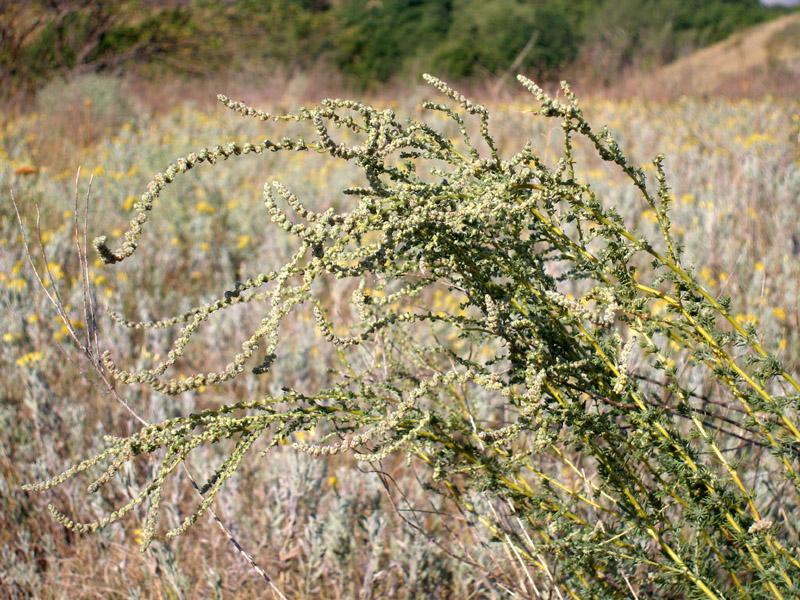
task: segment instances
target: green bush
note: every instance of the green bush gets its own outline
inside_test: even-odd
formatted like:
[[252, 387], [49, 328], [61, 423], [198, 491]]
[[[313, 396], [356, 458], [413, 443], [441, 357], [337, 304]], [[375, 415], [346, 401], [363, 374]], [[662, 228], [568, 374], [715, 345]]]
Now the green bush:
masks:
[[352, 77], [361, 86], [365, 88], [386, 82], [391, 78], [404, 75], [410, 61], [423, 58], [426, 54], [431, 53], [447, 32], [452, 16], [452, 2], [427, 2], [419, 0], [390, 0], [372, 4], [365, 10], [363, 2], [356, 0], [342, 4], [336, 11], [338, 26], [333, 36], [334, 62], [338, 69]]
[[467, 2], [454, 12], [453, 23], [438, 50], [435, 65], [454, 77], [464, 78], [477, 75], [484, 76], [487, 72], [494, 75], [503, 74], [519, 56], [518, 68], [525, 70], [535, 69], [539, 74], [552, 73], [558, 68], [570, 63], [577, 57], [579, 45], [576, 32], [565, 10], [552, 7], [537, 7], [514, 0], [506, 0], [499, 2]]
[[[4, 41], [0, 54], [0, 93], [30, 92], [53, 77], [100, 72], [120, 72], [121, 68], [136, 63], [143, 65], [166, 57], [178, 62], [191, 57], [191, 51], [198, 55], [200, 45], [195, 40], [199, 31], [188, 6], [142, 6], [140, 2], [127, 0], [113, 3], [91, 0], [78, 3], [65, 0], [54, 0], [44, 6], [29, 2], [1, 2], [0, 7], [5, 19], [0, 20], [0, 36]], [[203, 45], [207, 49], [213, 48], [213, 42], [206, 40]]]
[[[170, 397], [270, 370], [278, 350], [282, 322], [304, 306], [312, 305], [320, 335], [337, 349], [339, 360], [331, 385], [311, 393], [286, 387], [272, 398], [248, 399], [144, 427], [127, 437], [109, 437], [105, 451], [28, 490], [45, 491], [73, 477], [94, 473], [88, 492], [98, 492], [130, 463], [146, 458], [156, 467], [136, 498], [97, 522], [80, 523], [51, 505], [51, 513], [70, 530], [95, 531], [143, 505], [147, 508], [142, 548], [167, 525], [166, 538], [181, 534], [202, 515], [259, 439], [268, 450], [314, 427], [322, 439], [294, 442], [294, 449], [316, 457], [350, 453], [359, 461], [378, 462], [396, 452], [428, 468], [430, 489], [459, 503], [467, 515], [490, 529], [530, 572], [531, 583], [572, 598], [794, 598], [800, 581], [797, 531], [800, 457], [799, 384], [759, 339], [755, 328], [732, 317], [729, 300], [707, 291], [684, 263], [670, 224], [671, 199], [661, 156], [655, 158], [655, 182], [630, 163], [606, 129], [593, 130], [565, 84], [565, 104], [548, 97], [528, 79], [518, 78], [542, 105], [535, 113], [560, 122], [565, 150], [556, 165], [545, 164], [530, 141], [512, 157], [498, 149], [489, 129], [489, 113], [433, 77], [425, 77], [449, 102], [426, 102], [423, 107], [450, 117], [453, 131], [439, 131], [422, 121], [398, 119], [393, 112], [351, 101], [329, 100], [291, 115], [270, 115], [221, 96], [222, 103], [241, 114], [265, 121], [295, 121], [310, 125], [315, 140], [295, 138], [219, 146], [177, 160], [154, 178], [141, 198], [123, 245], [113, 250], [104, 236], [94, 242], [100, 258], [111, 265], [134, 255], [149, 216], [166, 186], [198, 165], [253, 153], [315, 152], [358, 166], [362, 179], [341, 192], [352, 201], [349, 212], [312, 212], [281, 182], [266, 183], [263, 200], [274, 224], [296, 240], [295, 252], [281, 269], [249, 276], [208, 303], [163, 322], [133, 323], [116, 314], [119, 323], [136, 328], [180, 327], [168, 359], [143, 370], [122, 370], [108, 351], [101, 356], [102, 369], [122, 385], [145, 385]], [[217, 371], [174, 376], [191, 337], [222, 311], [245, 303], [263, 307], [264, 319], [228, 364]], [[624, 176], [659, 226], [658, 239], [643, 239], [576, 174], [573, 147], [585, 142]], [[230, 453], [199, 488], [204, 500], [180, 522], [161, 523], [161, 492], [180, 464], [198, 448], [218, 442], [230, 444]], [[351, 298], [349, 314], [338, 300], [343, 294]]]

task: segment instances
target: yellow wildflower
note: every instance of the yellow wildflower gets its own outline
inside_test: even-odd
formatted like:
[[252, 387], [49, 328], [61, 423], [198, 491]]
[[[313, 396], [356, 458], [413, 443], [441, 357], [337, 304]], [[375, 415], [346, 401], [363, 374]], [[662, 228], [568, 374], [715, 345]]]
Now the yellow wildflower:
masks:
[[15, 291], [22, 291], [28, 287], [27, 281], [21, 278], [15, 278], [8, 283], [8, 288]]
[[38, 351], [26, 354], [19, 358], [18, 358], [16, 362], [18, 366], [26, 367], [43, 359], [43, 353]]
[[64, 272], [60, 264], [54, 263], [49, 265], [50, 273], [54, 279], [58, 280], [64, 277]]
[[739, 314], [735, 316], [735, 320], [741, 325], [757, 325], [759, 322], [758, 316], [748, 313], [744, 314]]
[[208, 214], [212, 214], [216, 211], [214, 207], [205, 201], [201, 201], [196, 204], [195, 208], [198, 212]]

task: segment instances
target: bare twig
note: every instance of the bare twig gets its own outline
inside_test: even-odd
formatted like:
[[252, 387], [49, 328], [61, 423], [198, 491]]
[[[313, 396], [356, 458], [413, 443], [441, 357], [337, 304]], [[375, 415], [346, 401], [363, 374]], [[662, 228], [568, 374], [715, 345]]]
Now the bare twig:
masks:
[[508, 76], [518, 68], [536, 43], [540, 34], [540, 30], [536, 29], [508, 68], [498, 79], [493, 88], [493, 93], [496, 96], [503, 85]]
[[[20, 211], [12, 190], [11, 198], [16, 214], [24, 249], [33, 273], [41, 289], [57, 312], [67, 330], [69, 336], [75, 343], [83, 356], [93, 368], [103, 388], [135, 419], [146, 428], [151, 425], [147, 420], [140, 416], [116, 390], [106, 375], [100, 358], [99, 345], [96, 324], [96, 309], [91, 291], [87, 255], [88, 217], [92, 180], [90, 179], [85, 198], [83, 232], [79, 229], [79, 190], [80, 168], [75, 179], [75, 212], [74, 216], [75, 238], [82, 284], [84, 321], [86, 330], [84, 340], [80, 336], [66, 309], [50, 267], [45, 247], [42, 241], [39, 206], [35, 206], [37, 215], [36, 224], [38, 245], [44, 264], [45, 272], [53, 288], [53, 294], [48, 290], [36, 265], [26, 237], [24, 225]], [[273, 597], [288, 600], [267, 574], [256, 562], [252, 555], [247, 552], [217, 515], [213, 508], [209, 506], [208, 511], [220, 529], [239, 554], [265, 582], [273, 593]], [[201, 500], [204, 498], [193, 474], [183, 462], [182, 467], [194, 490]]]
[[[420, 514], [433, 514], [442, 515], [441, 511], [427, 511], [413, 507], [405, 493], [389, 472], [378, 469], [366, 471], [377, 475], [383, 487], [393, 512], [407, 525], [418, 532], [448, 556], [479, 571], [490, 581], [505, 588], [501, 581], [485, 567], [471, 559], [467, 554], [459, 554], [451, 550], [422, 526], [418, 521], [411, 519], [404, 514], [409, 513], [416, 518]], [[390, 488], [390, 482], [398, 492], [404, 502], [409, 508], [403, 510], [397, 505]]]

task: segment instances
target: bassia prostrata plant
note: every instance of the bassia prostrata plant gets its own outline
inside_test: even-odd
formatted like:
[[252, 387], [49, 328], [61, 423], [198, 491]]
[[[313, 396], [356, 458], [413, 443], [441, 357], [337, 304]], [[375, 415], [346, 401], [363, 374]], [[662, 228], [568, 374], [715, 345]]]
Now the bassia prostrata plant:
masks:
[[[294, 252], [281, 269], [245, 276], [214, 300], [164, 321], [135, 322], [111, 313], [123, 327], [175, 329], [174, 345], [165, 360], [140, 371], [122, 368], [108, 350], [101, 355], [104, 372], [121, 384], [146, 386], [169, 397], [270, 371], [278, 353], [282, 322], [310, 305], [323, 340], [336, 350], [330, 385], [313, 393], [287, 387], [273, 397], [249, 398], [140, 429], [128, 437], [109, 437], [105, 451], [28, 490], [44, 491], [78, 475], [95, 473], [87, 491], [96, 492], [131, 462], [149, 456], [156, 473], [133, 499], [99, 521], [82, 523], [51, 505], [53, 516], [73, 531], [94, 531], [144, 506], [143, 549], [165, 526], [167, 539], [182, 533], [201, 516], [260, 439], [264, 453], [290, 439], [296, 451], [319, 457], [346, 453], [371, 464], [397, 453], [428, 466], [430, 492], [443, 494], [503, 542], [528, 571], [533, 592], [546, 589], [571, 598], [795, 598], [800, 596], [800, 554], [797, 531], [800, 449], [797, 409], [800, 385], [760, 339], [755, 326], [738, 322], [727, 299], [704, 289], [682, 258], [680, 243], [670, 228], [670, 196], [662, 155], [654, 158], [655, 181], [628, 160], [607, 129], [593, 130], [566, 84], [563, 102], [552, 98], [525, 77], [518, 78], [541, 105], [532, 113], [561, 122], [563, 157], [548, 165], [530, 140], [514, 156], [505, 156], [490, 134], [489, 113], [434, 77], [424, 77], [446, 100], [422, 104], [451, 121], [454, 135], [355, 101], [329, 100], [289, 115], [271, 115], [221, 96], [221, 103], [240, 114], [265, 121], [307, 123], [312, 136], [219, 146], [178, 159], [151, 181], [121, 246], [113, 250], [104, 236], [94, 242], [99, 257], [109, 265], [132, 258], [164, 188], [197, 166], [252, 153], [315, 152], [356, 165], [364, 180], [342, 191], [350, 210], [313, 212], [286, 182], [267, 182], [262, 199], [275, 225], [295, 240]], [[181, 360], [192, 337], [224, 309], [249, 304], [264, 317], [228, 364], [214, 372], [183, 373]], [[583, 180], [572, 155], [574, 143], [588, 144], [636, 189], [642, 208], [654, 213], [661, 237], [644, 240]], [[181, 522], [163, 524], [159, 509], [163, 487], [194, 449], [227, 439], [231, 452], [199, 489], [203, 499]], [[331, 310], [331, 297], [347, 293], [352, 314]], [[313, 441], [292, 434], [313, 429], [323, 434]], [[437, 291], [449, 301], [433, 303]]]

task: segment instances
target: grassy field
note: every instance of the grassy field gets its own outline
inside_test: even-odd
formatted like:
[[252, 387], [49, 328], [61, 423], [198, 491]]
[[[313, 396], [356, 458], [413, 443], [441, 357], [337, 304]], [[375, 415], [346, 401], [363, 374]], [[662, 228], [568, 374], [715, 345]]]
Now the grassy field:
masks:
[[[148, 553], [137, 552], [142, 516], [134, 514], [94, 535], [68, 533], [48, 516], [45, 497], [20, 491], [20, 485], [52, 476], [99, 448], [105, 435], [127, 435], [137, 426], [125, 411], [87, 381], [61, 322], [39, 291], [23, 252], [10, 201], [0, 203], [0, 367], [3, 373], [0, 412], [0, 598], [262, 598], [263, 584], [207, 518], [175, 541], [155, 541]], [[286, 446], [248, 462], [214, 502], [217, 513], [289, 598], [486, 598], [533, 597], [535, 585], [548, 590], [545, 576], [532, 581], [505, 544], [456, 507], [426, 492], [425, 466], [389, 458], [379, 466], [390, 478], [367, 472], [348, 457], [313, 459]], [[779, 353], [789, 373], [800, 373], [800, 101], [768, 96], [757, 100], [583, 101], [589, 121], [609, 126], [625, 152], [652, 175], [651, 158], [663, 151], [674, 203], [674, 229], [700, 280], [715, 293], [729, 295], [738, 322], [757, 324], [764, 346]], [[75, 173], [81, 166], [80, 196], [93, 176], [89, 236], [107, 235], [117, 243], [147, 182], [177, 157], [219, 144], [310, 135], [298, 125], [244, 120], [220, 106], [174, 102], [155, 107], [109, 79], [91, 78], [41, 91], [35, 111], [4, 120], [0, 134], [0, 189], [13, 191], [22, 208], [29, 235], [35, 226], [35, 204], [41, 208], [41, 237], [62, 295], [80, 323], [82, 299], [72, 226]], [[211, 298], [248, 275], [277, 268], [293, 251], [262, 205], [263, 182], [280, 179], [313, 210], [344, 209], [349, 201], [339, 190], [362, 183], [360, 175], [319, 155], [276, 152], [198, 168], [190, 177], [177, 180], [159, 199], [136, 259], [114, 268], [91, 263], [91, 280], [96, 301], [134, 321], [167, 318]], [[337, 357], [316, 330], [310, 309], [285, 326], [276, 365], [265, 377], [248, 377], [173, 398], [135, 387], [124, 388], [127, 401], [152, 422], [234, 401], [275, 394], [286, 385], [311, 392], [327, 382]], [[258, 306], [242, 307], [209, 321], [176, 372], [221, 369], [262, 316]], [[529, 138], [541, 156], [557, 161], [561, 138], [560, 130], [529, 114], [531, 98], [521, 95], [493, 104], [491, 127], [500, 148], [512, 154]], [[643, 233], [654, 232], [656, 219], [612, 170], [585, 148], [578, 147], [578, 165], [605, 206], [614, 206], [628, 225]], [[123, 329], [112, 321], [104, 307], [100, 312], [101, 347], [111, 349], [118, 363], [143, 368], [168, 352], [174, 331]], [[57, 489], [51, 501], [86, 519], [100, 517], [134, 493], [148, 467], [142, 464], [123, 474], [124, 484], [88, 497], [74, 480]], [[376, 100], [376, 105], [421, 119], [420, 101], [434, 94], [419, 87], [395, 102]], [[163, 509], [173, 522], [195, 502], [187, 485], [168, 487]], [[797, 500], [775, 505], [766, 515], [792, 529], [796, 541]], [[244, 98], [259, 108], [285, 110], [307, 99], [287, 98]], [[220, 446], [190, 461], [199, 474], [206, 472]], [[444, 309], [454, 300], [442, 295], [422, 299]]]

